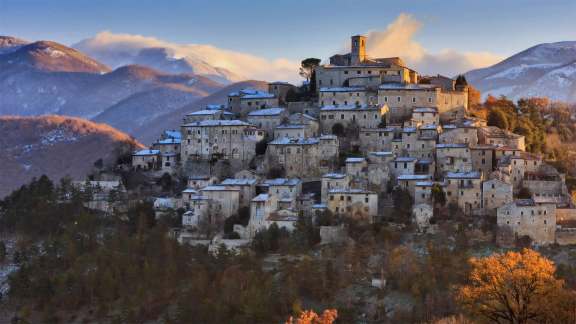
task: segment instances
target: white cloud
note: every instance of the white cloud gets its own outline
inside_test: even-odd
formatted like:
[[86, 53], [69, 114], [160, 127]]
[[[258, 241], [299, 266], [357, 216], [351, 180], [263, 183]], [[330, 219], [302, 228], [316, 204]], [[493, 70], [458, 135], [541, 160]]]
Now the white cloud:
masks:
[[367, 51], [370, 56], [377, 57], [384, 57], [399, 56], [411, 67], [422, 74], [436, 74], [438, 73], [453, 76], [459, 73], [463, 73], [473, 69], [484, 67], [497, 63], [503, 58], [490, 52], [461, 52], [448, 48], [436, 53], [431, 53], [422, 45], [413, 39], [415, 35], [422, 27], [422, 23], [409, 14], [400, 14], [395, 21], [388, 25], [386, 29], [382, 31], [372, 31], [367, 34]]
[[120, 34], [104, 31], [91, 38], [82, 41], [73, 46], [88, 53], [96, 58], [107, 62], [115, 67], [130, 63], [130, 58], [134, 56], [143, 48], [161, 47], [170, 50], [175, 59], [186, 57], [205, 62], [214, 67], [224, 68], [246, 79], [266, 80], [270, 81], [279, 80], [285, 80], [294, 81], [299, 79], [298, 74], [299, 63], [284, 58], [280, 58], [271, 60], [254, 55], [231, 50], [223, 49], [211, 45], [195, 44], [179, 44], [168, 42], [152, 37], [129, 34]]

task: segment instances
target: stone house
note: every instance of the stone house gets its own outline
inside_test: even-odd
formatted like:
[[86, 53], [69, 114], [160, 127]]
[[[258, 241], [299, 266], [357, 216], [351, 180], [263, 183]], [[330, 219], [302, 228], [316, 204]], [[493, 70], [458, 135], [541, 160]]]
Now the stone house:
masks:
[[551, 244], [555, 242], [556, 220], [556, 206], [553, 204], [537, 204], [531, 199], [520, 199], [504, 205], [497, 209], [497, 222], [499, 229], [498, 237], [502, 241], [510, 241], [523, 236], [528, 236], [532, 239], [533, 243], [541, 245]]
[[239, 91], [233, 92], [228, 95], [228, 107], [231, 112], [244, 116], [249, 112], [258, 109], [262, 109], [279, 106], [279, 100], [274, 94], [259, 90], [253, 89], [244, 89]]
[[198, 190], [202, 188], [216, 183], [217, 181], [216, 177], [211, 177], [207, 175], [201, 175], [197, 176], [189, 176], [187, 180], [187, 187], [193, 189]]
[[301, 194], [302, 190], [302, 183], [300, 179], [296, 178], [277, 178], [275, 179], [267, 179], [263, 181], [262, 185], [267, 188], [267, 193], [270, 195], [274, 195], [278, 197], [278, 201], [283, 203], [285, 205], [289, 205], [289, 207], [294, 207], [297, 197]]
[[340, 189], [349, 188], [350, 183], [349, 179], [347, 175], [342, 173], [336, 173], [327, 173], [322, 176], [321, 181], [321, 201], [325, 203], [328, 198], [328, 192], [333, 189]]
[[239, 190], [240, 207], [249, 207], [251, 199], [256, 196], [256, 186], [257, 180], [252, 178], [239, 179], [229, 178], [221, 182], [220, 185]]
[[139, 170], [158, 170], [161, 166], [161, 160], [160, 151], [156, 149], [144, 149], [134, 152], [132, 155], [132, 168]]
[[467, 109], [468, 95], [467, 89], [460, 91], [451, 91], [443, 90], [440, 86], [427, 84], [395, 83], [383, 83], [378, 88], [378, 103], [382, 105], [387, 104], [390, 110], [390, 121], [402, 121], [408, 119], [412, 116], [413, 109], [426, 107], [438, 109], [440, 120], [445, 121], [457, 118], [464, 117]]
[[440, 173], [451, 172], [467, 172], [472, 171], [472, 165], [471, 152], [467, 144], [436, 144], [436, 156], [438, 172]]
[[373, 106], [377, 104], [377, 96], [373, 95], [373, 92], [369, 92], [365, 87], [324, 87], [319, 89], [319, 102], [321, 107], [328, 106]]
[[416, 192], [416, 184], [423, 182], [429, 182], [433, 179], [430, 175], [422, 174], [402, 174], [397, 177], [397, 183], [399, 187], [409, 193], [412, 198], [415, 198]]
[[436, 107], [417, 107], [412, 110], [412, 116], [411, 120], [415, 125], [413, 126], [426, 125], [424, 124], [433, 125], [439, 125], [440, 120], [439, 119], [439, 115], [438, 111]]
[[338, 139], [334, 136], [323, 136], [319, 138], [300, 138], [296, 139], [286, 138], [278, 138], [268, 143], [266, 154], [266, 164], [269, 169], [280, 166], [284, 169], [287, 177], [306, 177], [317, 176], [331, 169], [336, 162], [338, 157]]
[[284, 104], [286, 101], [286, 96], [290, 90], [295, 89], [295, 86], [287, 82], [280, 81], [276, 81], [268, 84], [268, 93], [270, 93], [274, 95], [279, 100], [279, 104]]
[[240, 206], [240, 189], [237, 188], [219, 185], [212, 185], [203, 188], [199, 191], [200, 195], [204, 196], [210, 199], [212, 203], [211, 209], [213, 209], [215, 218], [213, 221], [216, 224], [222, 224], [225, 219], [237, 213]]
[[480, 173], [475, 171], [469, 172], [448, 172], [445, 176], [446, 185], [445, 189], [447, 201], [449, 203], [455, 203], [464, 213], [469, 214], [476, 212], [482, 207], [482, 189], [481, 185], [482, 181], [482, 177]]
[[432, 189], [435, 185], [439, 185], [440, 187], [444, 187], [444, 182], [424, 181], [417, 181], [414, 186], [414, 204], [433, 204]]
[[295, 124], [306, 125], [308, 129], [312, 135], [307, 137], [314, 137], [319, 136], [320, 132], [320, 125], [318, 119], [312, 116], [305, 113], [293, 113], [288, 118], [290, 124]]
[[183, 120], [184, 124], [198, 121], [209, 120], [230, 120], [234, 119], [235, 115], [230, 112], [225, 110], [209, 109], [205, 109], [186, 114]]
[[522, 181], [526, 172], [536, 173], [542, 163], [541, 157], [539, 156], [527, 153], [521, 152], [522, 154], [502, 156], [498, 161], [497, 168], [499, 177], [504, 181], [513, 184], [515, 193], [519, 191], [521, 187]]
[[465, 124], [458, 125], [454, 124], [449, 124], [442, 127], [442, 132], [439, 136], [439, 143], [447, 143], [445, 144], [457, 143], [468, 144], [473, 145], [478, 143], [478, 131], [476, 127], [471, 125]]
[[248, 113], [246, 118], [249, 123], [265, 131], [268, 136], [272, 137], [274, 133], [275, 128], [284, 123], [288, 120], [288, 112], [283, 108], [275, 107], [273, 108], [269, 108], [254, 110]]
[[513, 201], [513, 186], [510, 184], [505, 182], [498, 179], [493, 179], [482, 182], [482, 207], [486, 213], [491, 214], [495, 213], [497, 208], [498, 208]]
[[397, 157], [390, 162], [390, 169], [392, 176], [397, 177], [401, 175], [408, 175], [415, 174], [415, 167], [417, 159], [413, 157]]
[[248, 226], [248, 237], [253, 238], [257, 232], [267, 228], [267, 224], [266, 222], [272, 213], [278, 210], [278, 201], [277, 196], [268, 194], [260, 194], [253, 198], [250, 205], [250, 218]]
[[205, 120], [182, 125], [181, 161], [185, 164], [189, 159], [196, 160], [210, 160], [214, 158], [234, 159], [246, 162], [250, 161], [254, 157], [256, 144], [260, 141], [264, 139], [264, 131], [263, 131], [248, 123], [238, 120]]
[[493, 126], [486, 126], [478, 128], [478, 138], [480, 143], [485, 144], [492, 144], [505, 146], [520, 150], [525, 152], [525, 137], [521, 135], [515, 134], [509, 131], [501, 129], [497, 127]]
[[196, 228], [200, 226], [203, 221], [209, 224], [213, 224], [214, 219], [210, 219], [212, 214], [210, 210], [213, 205], [211, 199], [205, 196], [197, 195], [192, 195], [188, 201], [186, 207], [187, 211], [182, 215], [182, 223], [183, 227], [190, 228]]
[[326, 203], [327, 207], [332, 213], [370, 222], [378, 215], [378, 195], [374, 192], [358, 189], [337, 188], [329, 190], [328, 195], [328, 199]]
[[350, 157], [345, 160], [345, 165], [346, 175], [351, 178], [362, 177], [364, 176], [366, 171], [367, 171], [367, 161], [365, 158], [359, 157]]
[[392, 141], [395, 139], [401, 139], [402, 135], [401, 132], [401, 128], [395, 127], [388, 127], [384, 128], [361, 128], [359, 134], [359, 140], [360, 150], [363, 152], [368, 152], [373, 151], [377, 152], [382, 151], [392, 151]]
[[336, 124], [340, 124], [345, 127], [350, 126], [355, 126], [359, 128], [377, 128], [380, 124], [382, 120], [382, 116], [385, 116], [388, 110], [386, 106], [346, 105], [325, 105], [320, 110], [320, 120], [321, 128], [324, 133], [332, 133], [333, 126]]
[[380, 189], [372, 189], [378, 191], [386, 189], [386, 186], [390, 180], [391, 173], [390, 170], [390, 164], [394, 158], [393, 152], [386, 152], [368, 152], [368, 171], [365, 177], [367, 178], [368, 184], [374, 187]]
[[494, 153], [495, 145], [477, 144], [470, 146], [471, 155], [472, 159], [472, 169], [481, 173], [487, 176], [491, 174], [494, 169], [495, 163], [495, 157]]

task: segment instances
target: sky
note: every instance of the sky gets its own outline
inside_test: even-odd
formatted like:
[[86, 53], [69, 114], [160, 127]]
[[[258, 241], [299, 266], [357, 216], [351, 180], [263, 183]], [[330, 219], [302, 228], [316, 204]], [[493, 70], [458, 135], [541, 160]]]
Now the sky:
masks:
[[[373, 56], [399, 55], [422, 72], [453, 74], [468, 69], [489, 65], [517, 52], [539, 43], [576, 39], [576, 0], [401, 0], [267, 0], [263, 1], [221, 0], [200, 1], [166, 0], [0, 0], [0, 35], [8, 35], [30, 40], [52, 40], [68, 45], [100, 35], [99, 40], [105, 44], [105, 38], [117, 41], [120, 34], [125, 41], [130, 36], [137, 36], [146, 43], [154, 40], [177, 47], [188, 44], [209, 45], [214, 51], [199, 55], [208, 60], [218, 49], [227, 54], [218, 56], [219, 65], [242, 65], [242, 60], [235, 62], [224, 62], [225, 58], [232, 61], [235, 54], [241, 54], [263, 64], [263, 70], [269, 69], [269, 78], [282, 77], [302, 59], [308, 57], [328, 58], [332, 54], [345, 51], [349, 37], [354, 34], [368, 34], [368, 53]], [[266, 71], [248, 72], [249, 77], [260, 77]], [[239, 72], [246, 74], [245, 68]]]

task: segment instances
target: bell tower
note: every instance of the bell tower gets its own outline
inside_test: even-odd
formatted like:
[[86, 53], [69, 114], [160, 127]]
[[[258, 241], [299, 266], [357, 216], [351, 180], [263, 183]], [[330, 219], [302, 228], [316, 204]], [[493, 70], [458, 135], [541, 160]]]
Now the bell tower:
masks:
[[351, 51], [350, 56], [352, 65], [357, 65], [365, 61], [366, 57], [366, 48], [365, 50], [366, 42], [366, 37], [361, 35], [356, 35], [351, 37]]

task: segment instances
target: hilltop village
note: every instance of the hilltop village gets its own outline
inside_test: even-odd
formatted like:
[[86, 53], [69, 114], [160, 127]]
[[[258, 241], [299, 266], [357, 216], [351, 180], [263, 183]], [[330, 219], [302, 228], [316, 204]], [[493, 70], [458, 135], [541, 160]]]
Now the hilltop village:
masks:
[[[132, 168], [159, 177], [166, 173], [187, 178], [187, 188], [174, 197], [157, 198], [154, 205], [158, 214], [167, 209], [183, 209], [181, 229], [173, 232], [181, 243], [217, 245], [223, 244], [233, 249], [246, 245], [260, 232], [274, 225], [292, 232], [300, 218], [314, 219], [326, 216], [368, 223], [397, 220], [398, 210], [409, 208], [408, 219], [418, 233], [435, 233], [438, 218], [457, 213], [469, 218], [478, 226], [489, 221], [496, 225], [498, 243], [506, 246], [525, 238], [535, 245], [576, 244], [576, 228], [570, 227], [576, 219], [576, 210], [565, 183], [565, 177], [538, 155], [526, 152], [525, 137], [499, 128], [469, 114], [469, 87], [463, 78], [453, 79], [442, 76], [421, 76], [398, 58], [372, 58], [367, 56], [365, 36], [352, 36], [350, 53], [330, 57], [329, 64], [315, 66], [306, 85], [314, 94], [297, 101], [288, 100], [298, 88], [286, 82], [270, 82], [267, 90], [246, 89], [228, 94], [227, 105], [209, 105], [184, 116], [179, 130], [167, 130], [148, 148], [132, 154]], [[337, 222], [321, 226], [322, 243], [345, 239], [345, 226]]]

